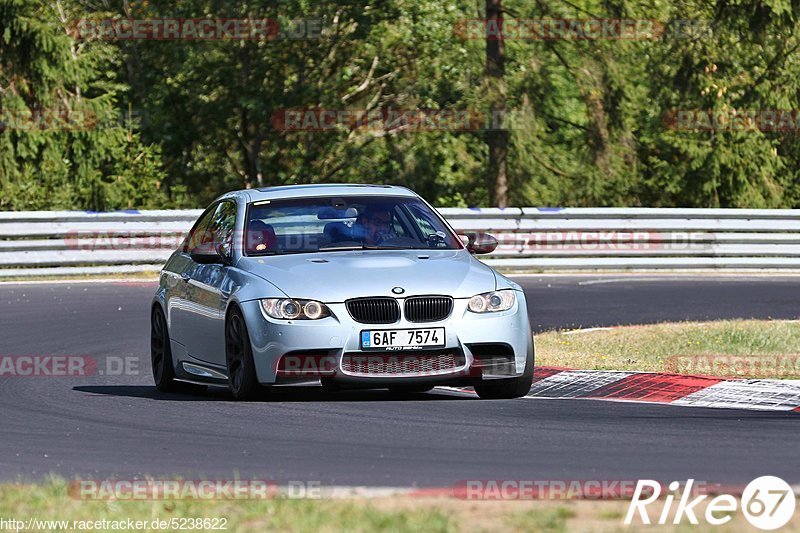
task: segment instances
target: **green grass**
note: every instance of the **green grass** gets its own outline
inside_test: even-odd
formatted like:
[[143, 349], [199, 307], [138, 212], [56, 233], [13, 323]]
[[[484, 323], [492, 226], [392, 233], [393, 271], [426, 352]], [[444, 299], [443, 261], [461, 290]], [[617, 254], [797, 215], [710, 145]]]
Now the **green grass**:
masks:
[[[372, 498], [330, 499], [209, 500], [143, 501], [110, 501], [74, 499], [68, 495], [67, 484], [64, 480], [53, 478], [37, 484], [0, 484], [0, 518], [26, 521], [30, 519], [69, 521], [68, 531], [75, 531], [72, 521], [142, 521], [152, 526], [153, 521], [186, 518], [223, 518], [227, 520], [224, 528], [215, 531], [240, 532], [284, 531], [289, 532], [361, 532], [384, 531], [395, 533], [410, 532], [485, 532], [504, 531], [517, 532], [540, 531], [553, 533], [567, 531], [645, 531], [649, 527], [625, 527], [622, 521], [630, 502], [623, 500], [599, 501], [585, 500], [475, 501], [446, 498], [413, 498], [400, 496]], [[720, 528], [705, 526], [657, 526], [659, 531], [718, 531], [725, 533], [742, 530], [746, 523], [742, 513], [736, 513], [731, 522]], [[796, 513], [785, 531], [800, 531], [800, 514]], [[150, 527], [138, 531], [178, 531], [174, 528], [158, 529]], [[659, 508], [656, 503], [651, 516], [658, 516]], [[702, 506], [696, 510], [699, 517], [703, 512]], [[211, 531], [200, 527], [192, 531]]]
[[744, 320], [725, 320], [727, 321], [670, 323], [626, 327], [569, 334], [563, 331], [547, 332], [536, 336], [537, 365], [587, 369], [603, 369], [685, 373], [731, 377], [800, 378], [800, 321]]
[[609, 509], [598, 512], [598, 518], [605, 520], [623, 521], [626, 513], [621, 509]]
[[47, 483], [31, 485], [0, 485], [0, 517], [26, 520], [30, 517], [45, 520], [91, 521], [132, 519], [151, 522], [155, 519], [168, 520], [175, 518], [222, 518], [227, 520], [227, 531], [291, 531], [295, 532], [336, 531], [448, 532], [457, 530], [453, 518], [433, 507], [411, 512], [404, 510], [380, 510], [371, 506], [368, 501], [291, 499], [279, 498], [264, 500], [204, 500], [144, 501], [95, 501], [74, 499], [67, 495], [67, 483], [61, 480], [53, 480]]
[[546, 533], [558, 533], [567, 531], [567, 519], [577, 516], [574, 510], [563, 507], [555, 507], [555, 508], [531, 510], [511, 516], [507, 521], [513, 530], [518, 531], [540, 531]]

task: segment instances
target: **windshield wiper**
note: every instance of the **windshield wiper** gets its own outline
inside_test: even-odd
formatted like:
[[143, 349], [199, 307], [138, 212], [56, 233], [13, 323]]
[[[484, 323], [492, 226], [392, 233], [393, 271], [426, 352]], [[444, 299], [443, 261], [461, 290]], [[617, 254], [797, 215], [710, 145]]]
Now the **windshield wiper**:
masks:
[[420, 248], [409, 246], [391, 246], [369, 245], [363, 245], [363, 249], [374, 250], [403, 250], [418, 249]]
[[354, 250], [358, 250], [367, 249], [366, 245], [358, 244], [354, 244], [330, 244], [318, 247], [318, 251], [327, 251]]
[[342, 244], [331, 244], [319, 247], [319, 251], [336, 251], [359, 250], [402, 250], [419, 249], [411, 246], [392, 246], [370, 245], [362, 244], [344, 243]]
[[252, 257], [273, 256], [286, 255], [297, 254], [310, 253], [314, 253], [318, 250], [272, 250], [268, 251], [263, 251], [251, 252], [246, 255]]

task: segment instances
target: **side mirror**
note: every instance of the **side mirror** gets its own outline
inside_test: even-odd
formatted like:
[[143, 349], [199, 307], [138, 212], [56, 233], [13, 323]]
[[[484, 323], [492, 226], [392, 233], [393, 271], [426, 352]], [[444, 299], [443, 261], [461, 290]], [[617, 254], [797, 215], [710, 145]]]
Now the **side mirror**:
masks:
[[493, 252], [499, 244], [496, 238], [489, 234], [483, 233], [467, 233], [462, 236], [467, 238], [466, 247], [469, 252], [473, 254], [487, 254]]
[[214, 243], [205, 243], [197, 246], [190, 251], [190, 256], [193, 261], [200, 264], [221, 264], [225, 262], [224, 256], [221, 252], [220, 246], [219, 246]]

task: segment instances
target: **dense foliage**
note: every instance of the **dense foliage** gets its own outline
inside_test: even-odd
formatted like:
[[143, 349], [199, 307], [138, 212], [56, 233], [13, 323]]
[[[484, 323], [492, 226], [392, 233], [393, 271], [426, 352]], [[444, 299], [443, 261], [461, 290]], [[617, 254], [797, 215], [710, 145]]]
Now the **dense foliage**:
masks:
[[[408, 185], [441, 206], [496, 205], [498, 199], [488, 147], [500, 130], [507, 141], [508, 205], [760, 207], [800, 206], [800, 118], [788, 127], [690, 127], [676, 117], [729, 116], [751, 112], [788, 112], [800, 108], [800, 5], [786, 0], [650, 1], [635, 3], [624, 0], [497, 0], [506, 19], [613, 19], [661, 21], [661, 30], [650, 38], [504, 40], [504, 65], [499, 80], [487, 66], [487, 41], [463, 31], [466, 20], [486, 18], [486, 4], [473, 1], [391, 0], [350, 2], [319, 0], [181, 0], [0, 0], [0, 209], [116, 209], [197, 206], [232, 188], [318, 182], [370, 182]], [[79, 20], [191, 18], [276, 19], [284, 32], [267, 39], [171, 40], [99, 39], [76, 32]], [[332, 129], [287, 130], [278, 123], [286, 110], [343, 110], [467, 112], [475, 118], [467, 128], [360, 127], [344, 122]], [[489, 120], [505, 107], [505, 121]]]

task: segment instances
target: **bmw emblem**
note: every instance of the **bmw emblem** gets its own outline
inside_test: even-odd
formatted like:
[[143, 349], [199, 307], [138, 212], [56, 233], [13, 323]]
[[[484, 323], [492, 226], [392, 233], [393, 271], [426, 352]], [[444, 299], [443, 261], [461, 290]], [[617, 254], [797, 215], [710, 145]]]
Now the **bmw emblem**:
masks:
[[392, 288], [392, 290], [393, 293], [399, 295], [404, 293], [406, 291], [401, 287], [396, 287]]

